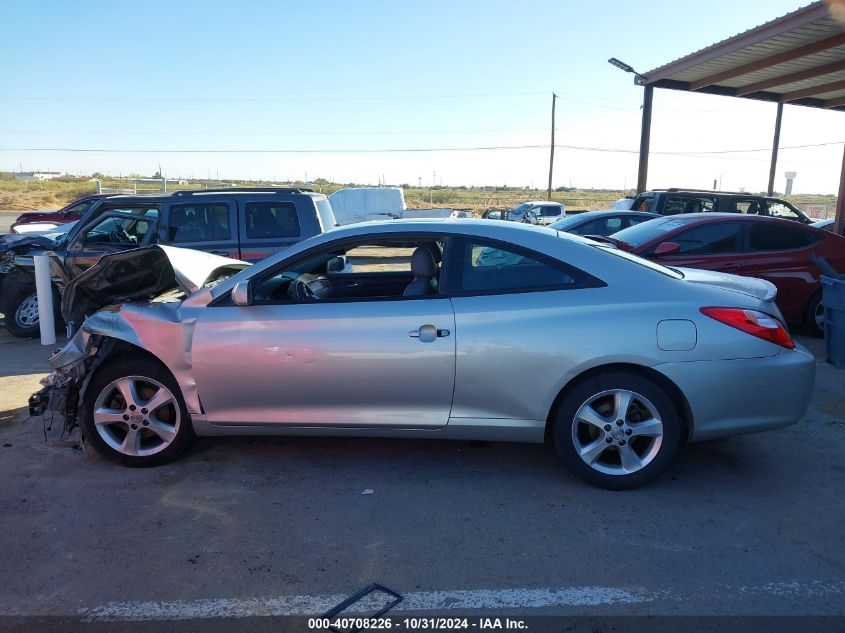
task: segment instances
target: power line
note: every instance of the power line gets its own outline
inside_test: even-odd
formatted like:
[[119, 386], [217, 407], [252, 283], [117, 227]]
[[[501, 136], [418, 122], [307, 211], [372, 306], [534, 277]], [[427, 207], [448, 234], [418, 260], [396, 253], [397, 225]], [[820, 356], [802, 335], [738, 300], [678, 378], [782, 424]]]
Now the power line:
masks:
[[416, 135], [439, 134], [479, 134], [502, 133], [523, 133], [546, 132], [547, 128], [519, 129], [505, 129], [443, 130], [403, 131], [399, 130], [377, 131], [228, 131], [222, 130], [174, 131], [162, 130], [158, 131], [144, 130], [54, 130], [18, 129], [2, 128], [0, 133], [41, 134], [70, 134], [93, 135], [117, 135], [172, 136], [176, 135], [185, 136], [205, 135], [212, 133], [216, 136], [331, 136], [358, 135], [362, 136], [373, 135]]
[[[401, 148], [369, 149], [131, 149], [56, 147], [22, 147], [0, 148], [4, 152], [54, 152], [77, 153], [146, 153], [169, 154], [336, 154], [401, 153], [451, 152], [537, 149], [548, 149], [550, 144], [533, 144], [529, 145], [508, 145], [465, 147]], [[754, 148], [752, 149], [739, 149], [704, 151], [651, 151], [652, 155], [697, 156], [768, 152], [772, 148]], [[633, 154], [640, 153], [635, 149], [627, 149], [556, 144], [555, 148], [586, 151]], [[780, 150], [797, 149], [838, 145], [845, 141], [834, 141], [822, 143], [787, 146], [782, 146]]]
[[415, 100], [459, 99], [470, 98], [491, 98], [548, 94], [548, 91], [523, 91], [519, 92], [466, 93], [422, 95], [347, 96], [289, 97], [254, 97], [232, 98], [181, 97], [95, 96], [83, 96], [77, 97], [67, 96], [21, 95], [0, 95], [0, 100], [15, 101], [100, 102], [154, 102], [177, 103], [260, 103], [305, 102], [366, 101], [392, 101]]

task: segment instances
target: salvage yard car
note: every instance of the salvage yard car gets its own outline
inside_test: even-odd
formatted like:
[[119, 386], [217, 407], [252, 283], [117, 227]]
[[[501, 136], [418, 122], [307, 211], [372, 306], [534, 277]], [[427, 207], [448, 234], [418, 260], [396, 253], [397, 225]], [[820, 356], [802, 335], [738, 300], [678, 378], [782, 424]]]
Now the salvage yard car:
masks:
[[533, 225], [465, 220], [397, 221], [346, 226], [309, 239], [251, 266], [230, 259], [154, 245], [107, 256], [67, 285], [61, 309], [76, 334], [50, 359], [55, 371], [30, 401], [32, 414], [58, 410], [70, 425], [78, 420], [87, 443], [103, 455], [128, 466], [163, 464], [180, 455], [195, 436], [267, 434], [400, 437], [550, 442], [562, 462], [583, 481], [610, 489], [634, 488], [655, 478], [673, 461], [681, 443], [782, 427], [799, 421], [808, 406], [815, 370], [814, 357], [791, 339], [775, 303], [776, 289], [770, 282], [704, 271], [670, 269], [594, 241]]
[[809, 224], [813, 221], [798, 208], [786, 201], [780, 199], [742, 192], [730, 192], [694, 189], [670, 188], [668, 189], [657, 189], [640, 193], [631, 201], [629, 209], [667, 215], [709, 212], [723, 212], [776, 217]]
[[6, 317], [6, 326], [12, 335], [23, 338], [36, 336], [39, 330], [38, 307], [34, 281], [32, 250], [48, 250], [53, 254], [51, 270], [53, 274], [54, 294], [58, 298], [67, 282], [97, 262], [101, 256], [150, 244], [170, 244], [256, 262], [301, 240], [335, 227], [336, 221], [326, 196], [303, 189], [277, 188], [229, 188], [220, 190], [179, 191], [168, 194], [110, 196], [98, 201], [73, 228], [66, 232], [10, 241], [5, 250], [0, 239], [0, 310]]
[[639, 211], [611, 210], [584, 212], [569, 216], [550, 225], [553, 229], [579, 235], [609, 236], [621, 230], [649, 220], [661, 217], [660, 215]]
[[793, 221], [754, 215], [739, 215], [732, 213], [710, 213], [691, 216], [675, 216], [645, 223], [615, 233], [609, 239], [618, 246], [640, 256], [655, 260], [667, 266], [693, 267], [767, 279], [778, 288], [778, 304], [788, 322], [802, 324], [817, 336], [822, 336], [824, 327], [824, 310], [822, 306], [821, 270], [813, 260], [814, 255], [823, 257], [838, 271], [845, 271], [845, 238], [830, 232]]

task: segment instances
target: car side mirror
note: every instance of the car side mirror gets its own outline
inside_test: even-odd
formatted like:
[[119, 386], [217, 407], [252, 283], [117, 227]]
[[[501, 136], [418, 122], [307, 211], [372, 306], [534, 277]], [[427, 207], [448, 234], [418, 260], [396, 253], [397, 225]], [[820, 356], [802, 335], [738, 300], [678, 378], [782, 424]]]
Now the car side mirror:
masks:
[[236, 283], [231, 292], [232, 300], [233, 304], [239, 306], [247, 306], [251, 305], [253, 298], [251, 285], [249, 281], [241, 281]]
[[654, 254], [659, 257], [664, 256], [676, 254], [680, 252], [681, 248], [680, 244], [673, 242], [663, 242], [656, 247]]

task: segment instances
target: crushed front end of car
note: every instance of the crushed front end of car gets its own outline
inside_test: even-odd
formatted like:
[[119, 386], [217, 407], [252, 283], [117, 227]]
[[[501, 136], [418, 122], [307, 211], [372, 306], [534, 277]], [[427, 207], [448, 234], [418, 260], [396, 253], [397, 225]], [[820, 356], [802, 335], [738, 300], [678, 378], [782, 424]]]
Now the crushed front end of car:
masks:
[[[70, 340], [49, 358], [54, 371], [40, 382], [44, 386], [29, 398], [29, 415], [60, 414], [64, 419], [63, 435], [77, 426], [78, 408], [87, 384], [99, 365], [114, 354], [134, 350], [146, 351], [159, 358], [178, 378], [187, 376], [190, 366], [190, 345], [195, 319], [183, 319], [179, 309], [185, 297], [203, 288], [209, 288], [249, 265], [248, 263], [202, 252], [170, 247], [151, 246], [104, 256], [96, 264], [68, 283], [62, 299], [62, 315], [68, 325]], [[194, 394], [187, 388], [186, 400], [191, 401]]]

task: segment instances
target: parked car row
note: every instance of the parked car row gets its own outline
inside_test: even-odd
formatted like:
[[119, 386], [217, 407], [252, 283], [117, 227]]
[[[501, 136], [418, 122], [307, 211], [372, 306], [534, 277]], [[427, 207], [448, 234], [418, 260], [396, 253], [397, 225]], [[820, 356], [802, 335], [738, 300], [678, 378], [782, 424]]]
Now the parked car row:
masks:
[[[819, 329], [819, 272], [810, 255], [819, 255], [845, 271], [845, 238], [800, 222], [752, 213], [678, 213], [671, 217], [639, 210], [598, 211], [561, 218], [541, 228], [535, 202], [508, 212], [508, 223], [457, 219], [373, 222], [338, 228], [326, 197], [305, 190], [277, 188], [186, 192], [149, 196], [113, 196], [97, 198], [81, 218], [49, 233], [6, 236], [0, 247], [3, 301], [9, 330], [27, 336], [39, 327], [32, 282], [32, 251], [50, 250], [56, 299], [73, 338], [52, 360], [57, 376], [30, 400], [32, 414], [55, 410], [80, 427], [93, 448], [126, 465], [160, 464], [179, 456], [193, 436], [265, 433], [464, 438], [551, 443], [563, 463], [580, 479], [610, 489], [633, 488], [659, 476], [684, 442], [781, 427], [804, 416], [814, 376], [814, 358], [793, 341], [785, 323], [803, 321]], [[527, 377], [501, 383], [502, 374]]]
[[[793, 341], [774, 302], [777, 288], [767, 281], [699, 270], [669, 268], [601, 242], [522, 223], [455, 219], [443, 221], [402, 220], [355, 224], [312, 237], [252, 265], [205, 253], [155, 245], [108, 254], [67, 284], [62, 307], [66, 320], [76, 326], [72, 340], [51, 359], [56, 375], [30, 401], [32, 414], [56, 410], [80, 425], [88, 443], [103, 455], [128, 466], [160, 464], [178, 457], [196, 435], [286, 434], [549, 442], [570, 472], [593, 485], [613, 489], [633, 488], [652, 480], [667, 468], [684, 442], [782, 427], [800, 420], [808, 405], [815, 372], [815, 358]], [[135, 222], [152, 222], [148, 215], [132, 214]]]
[[824, 314], [821, 302], [821, 270], [813, 260], [813, 255], [822, 257], [837, 270], [845, 272], [845, 237], [806, 224], [770, 217], [729, 213], [708, 213], [693, 216], [681, 215], [658, 219], [621, 230], [606, 239], [624, 250], [671, 267], [679, 266], [717, 271], [769, 280], [778, 288], [778, 304], [786, 320], [791, 323], [802, 324], [819, 337], [823, 334]]
[[326, 196], [301, 189], [264, 188], [231, 189], [184, 191], [153, 195], [123, 195], [101, 196], [93, 199], [84, 214], [66, 230], [57, 230], [50, 233], [7, 236], [0, 241], [0, 310], [4, 314], [8, 331], [18, 337], [36, 336], [39, 329], [38, 310], [34, 279], [34, 265], [30, 252], [47, 249], [53, 253], [52, 271], [55, 295], [58, 299], [66, 283], [93, 265], [104, 255], [154, 244], [175, 245], [249, 261], [257, 261], [335, 226], [336, 222]]

